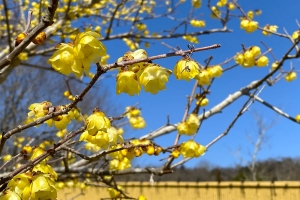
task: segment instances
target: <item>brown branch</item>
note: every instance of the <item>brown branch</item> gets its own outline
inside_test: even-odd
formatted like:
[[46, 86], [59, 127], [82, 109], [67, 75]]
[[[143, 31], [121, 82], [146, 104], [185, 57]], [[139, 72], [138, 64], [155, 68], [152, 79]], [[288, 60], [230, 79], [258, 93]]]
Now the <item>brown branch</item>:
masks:
[[9, 19], [8, 13], [8, 9], [6, 0], [3, 0], [3, 4], [5, 13], [5, 20], [7, 32], [7, 36], [9, 37], [7, 37], [9, 48], [9, 52], [13, 51], [12, 50], [11, 34]]
[[20, 173], [25, 172], [31, 169], [37, 164], [42, 161], [49, 156], [52, 155], [56, 153], [58, 148], [68, 141], [84, 131], [85, 129], [85, 127], [81, 127], [76, 131], [68, 135], [64, 139], [60, 140], [57, 144], [55, 144], [49, 149], [44, 153], [32, 160], [30, 160], [25, 164], [20, 167], [7, 175], [4, 176], [0, 178], [0, 185], [2, 185], [4, 184], [11, 179], [16, 175]]
[[7, 65], [11, 64], [14, 59], [23, 51], [38, 34], [47, 27], [51, 25], [53, 22], [53, 18], [58, 5], [58, 0], [51, 0], [51, 1], [48, 8], [45, 13], [46, 14], [42, 17], [42, 21], [35, 27], [33, 29], [23, 41], [15, 48], [4, 58], [0, 61], [0, 70], [7, 66]]

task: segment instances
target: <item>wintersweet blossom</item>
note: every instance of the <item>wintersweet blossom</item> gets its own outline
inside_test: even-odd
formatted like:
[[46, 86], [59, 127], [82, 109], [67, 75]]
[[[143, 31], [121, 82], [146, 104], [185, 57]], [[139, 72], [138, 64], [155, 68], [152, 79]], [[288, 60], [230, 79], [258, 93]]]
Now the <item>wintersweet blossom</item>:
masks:
[[124, 72], [120, 72], [117, 76], [116, 92], [117, 94], [126, 93], [133, 97], [134, 94], [138, 94], [139, 95], [141, 88], [140, 84], [137, 79], [137, 75], [134, 72], [130, 71], [122, 71]]
[[99, 33], [92, 31], [87, 31], [77, 35], [74, 42], [66, 44], [62, 43], [56, 48], [58, 48], [50, 58], [48, 61], [52, 66], [55, 70], [65, 75], [69, 75], [70, 73], [74, 73], [77, 78], [82, 76], [84, 71], [88, 76], [89, 72], [91, 63], [96, 63], [101, 61], [101, 57], [106, 55], [106, 47], [98, 40], [102, 37]]
[[207, 149], [203, 146], [199, 144], [192, 140], [188, 140], [190, 141], [184, 142], [180, 145], [180, 152], [184, 158], [191, 157], [198, 157], [204, 154], [206, 150]]
[[296, 79], [297, 77], [297, 76], [296, 72], [292, 71], [292, 72], [287, 73], [285, 77], [285, 80], [288, 82], [290, 82]]
[[188, 57], [182, 59], [177, 62], [174, 68], [174, 74], [176, 78], [177, 79], [181, 80], [182, 79], [188, 81], [189, 81], [194, 78], [200, 73], [200, 69], [199, 66], [195, 61]]
[[86, 129], [89, 135], [94, 136], [96, 135], [98, 131], [102, 131], [107, 132], [107, 129], [111, 127], [110, 121], [105, 115], [105, 114], [98, 109], [94, 109], [92, 114], [86, 119], [86, 124], [87, 128]]
[[165, 90], [166, 88], [165, 84], [168, 82], [168, 78], [172, 73], [171, 71], [167, 69], [155, 64], [150, 64], [152, 65], [149, 65], [144, 69], [139, 78], [139, 82], [145, 87], [145, 91], [153, 94], [157, 94], [159, 90]]
[[65, 75], [68, 75], [73, 72], [77, 78], [83, 75], [82, 61], [76, 57], [75, 51], [72, 45], [63, 43], [58, 46], [58, 48], [50, 58], [48, 61], [52, 66], [55, 70]]

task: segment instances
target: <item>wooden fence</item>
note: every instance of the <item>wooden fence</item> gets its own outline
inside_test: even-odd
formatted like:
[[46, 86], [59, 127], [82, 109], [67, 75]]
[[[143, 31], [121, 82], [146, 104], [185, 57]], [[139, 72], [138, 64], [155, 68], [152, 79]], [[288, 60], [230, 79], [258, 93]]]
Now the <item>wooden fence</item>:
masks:
[[[152, 187], [149, 183], [143, 182], [121, 182], [119, 183], [130, 197], [137, 197], [142, 194], [149, 200], [195, 200], [199, 199], [204, 200], [300, 200], [300, 181], [291, 181], [287, 182], [211, 182], [156, 182]], [[109, 198], [109, 194], [104, 187], [99, 188], [89, 187], [81, 192], [81, 190], [69, 188], [59, 191], [58, 196], [58, 200], [97, 200]]]

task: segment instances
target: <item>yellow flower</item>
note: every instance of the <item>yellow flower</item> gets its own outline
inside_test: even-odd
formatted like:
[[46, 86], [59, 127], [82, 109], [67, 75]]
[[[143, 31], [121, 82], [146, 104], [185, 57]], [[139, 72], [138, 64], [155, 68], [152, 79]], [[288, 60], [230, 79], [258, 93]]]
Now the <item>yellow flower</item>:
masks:
[[143, 31], [147, 29], [147, 25], [143, 23], [138, 23], [137, 22], [136, 27], [139, 31]]
[[[101, 56], [105, 56], [106, 54], [106, 47], [98, 40], [102, 37], [99, 33], [92, 31], [87, 31], [76, 36], [76, 38], [74, 42], [74, 50], [78, 59], [82, 60], [82, 63], [85, 70], [85, 73], [88, 74], [90, 68], [90, 64], [91, 62], [96, 63], [100, 61], [101, 60]], [[80, 66], [81, 69], [76, 68], [78, 72], [82, 69], [82, 66]]]
[[195, 61], [190, 58], [187, 57], [182, 59], [177, 62], [174, 68], [174, 74], [176, 78], [176, 79], [189, 81], [194, 78], [200, 73], [200, 69], [198, 64]]
[[186, 122], [181, 122], [177, 127], [178, 133], [180, 134], [184, 134], [188, 135], [189, 132], [188, 125]]
[[257, 46], [252, 46], [250, 49], [250, 50], [253, 55], [253, 57], [255, 57], [261, 54], [261, 51], [259, 47]]
[[120, 72], [117, 76], [116, 92], [117, 94], [126, 93], [133, 97], [134, 94], [138, 94], [139, 95], [141, 88], [140, 84], [137, 80], [137, 77], [135, 73], [131, 71], [122, 71], [124, 72]]
[[275, 70], [278, 66], [279, 62], [278, 64], [278, 61], [274, 61], [276, 62], [273, 62], [271, 66], [271, 70]]
[[192, 115], [191, 113], [186, 121], [189, 128], [190, 135], [191, 134], [197, 133], [195, 132], [197, 131], [200, 124], [200, 122], [197, 116], [197, 115], [192, 113]]
[[217, 7], [213, 6], [212, 5], [211, 10], [212, 12], [210, 16], [215, 19], [216, 19], [220, 17], [221, 17], [221, 13], [219, 9]]
[[188, 118], [185, 122], [181, 122], [177, 127], [178, 132], [179, 134], [192, 135], [196, 133], [200, 124], [200, 122], [196, 114], [190, 114]]
[[21, 52], [18, 57], [18, 58], [22, 61], [28, 60], [28, 53], [25, 52]]
[[246, 31], [248, 33], [254, 32], [258, 27], [258, 22], [254, 21], [250, 21], [247, 19], [242, 19], [240, 25], [240, 27]]
[[192, 6], [195, 8], [200, 8], [201, 4], [202, 4], [202, 0], [191, 0]]
[[93, 136], [96, 135], [98, 131], [102, 131], [107, 132], [107, 129], [111, 127], [110, 121], [105, 115], [103, 112], [99, 111], [99, 109], [94, 109], [93, 114], [92, 114], [86, 119], [86, 123], [87, 127], [86, 130], [89, 132], [87, 133]]
[[192, 19], [190, 22], [191, 25], [195, 27], [204, 27], [205, 25], [205, 21], [203, 20], [198, 20]]
[[57, 174], [50, 165], [44, 163], [40, 163], [36, 165], [35, 165], [32, 170], [34, 172], [42, 172], [43, 174], [47, 174], [51, 175], [49, 177], [55, 180], [57, 180], [58, 176]]
[[[107, 192], [108, 191], [111, 198], [114, 199], [115, 199], [121, 196], [121, 192], [113, 188], [107, 188]], [[117, 186], [118, 189], [121, 190], [122, 190], [122, 187], [121, 186]]]
[[139, 82], [145, 87], [145, 91], [153, 94], [157, 94], [159, 90], [164, 90], [166, 89], [165, 85], [167, 81], [168, 83], [168, 78], [172, 73], [171, 71], [167, 69], [155, 64], [151, 64], [145, 68], [139, 78]]
[[[53, 124], [57, 129], [61, 130], [66, 129], [67, 125], [75, 118], [74, 113], [74, 109], [73, 109], [66, 114], [64, 114], [57, 116], [53, 117], [55, 118], [50, 119], [45, 122], [49, 127], [52, 127]], [[55, 111], [59, 111], [65, 108], [65, 106], [56, 106], [55, 109]]]
[[255, 9], [257, 10], [254, 10], [256, 15], [258, 16], [262, 14], [262, 10]]
[[199, 42], [197, 37], [195, 36], [188, 35], [184, 35], [182, 38], [192, 43], [194, 43], [198, 44]]
[[235, 8], [235, 7], [234, 3], [230, 2], [229, 2], [227, 6], [229, 10], [234, 10]]
[[89, 142], [88, 141], [85, 145], [85, 148], [89, 151], [97, 152], [101, 150], [102, 149], [95, 144], [93, 144]]
[[269, 63], [268, 57], [264, 56], [263, 56], [259, 57], [260, 58], [256, 61], [255, 65], [259, 67], [269, 66], [268, 65], [268, 61]]
[[55, 182], [53, 181], [49, 178], [49, 175], [40, 173], [34, 176], [33, 177], [33, 181], [31, 184], [31, 192], [30, 199], [32, 200], [47, 199], [51, 200], [55, 200], [57, 196], [57, 190], [55, 186]]
[[[44, 149], [39, 147], [35, 147], [33, 150], [33, 152], [30, 158], [30, 160], [32, 160], [38, 157], [44, 153], [46, 151]], [[39, 162], [43, 164], [46, 163], [46, 161], [50, 158], [49, 157], [45, 158], [42, 162]]]
[[300, 122], [300, 114], [299, 114], [297, 115], [296, 115], [295, 119], [299, 124]]
[[94, 138], [93, 142], [92, 140], [91, 142], [96, 144], [99, 147], [105, 149], [108, 147], [109, 143], [109, 137], [107, 132], [102, 131], [98, 131], [96, 135], [91, 138]]
[[216, 65], [216, 66], [209, 67], [206, 69], [210, 77], [211, 78], [220, 77], [222, 75], [223, 71], [221, 66], [220, 65]]
[[3, 157], [3, 161], [6, 162], [12, 158], [13, 157], [9, 154], [8, 154], [4, 156]]
[[102, 66], [107, 64], [107, 60], [111, 57], [110, 56], [109, 54], [104, 55], [106, 56], [101, 57], [100, 63]]
[[220, 0], [217, 2], [217, 6], [222, 7], [226, 5], [227, 4], [227, 0]]
[[147, 200], [145, 196], [141, 195], [140, 195], [137, 200]]
[[263, 28], [264, 30], [262, 32], [263, 35], [268, 35], [268, 36], [272, 34], [269, 32], [276, 32], [278, 27], [275, 25], [267, 25]]
[[171, 154], [174, 158], [178, 158], [180, 155], [180, 151], [178, 149], [174, 149], [176, 150], [173, 150]]
[[48, 61], [52, 66], [55, 70], [65, 75], [68, 75], [73, 72], [77, 78], [81, 76], [82, 76], [83, 72], [82, 64], [82, 60], [78, 59], [75, 54], [75, 52], [73, 48], [70, 44], [66, 44], [62, 43], [50, 58]]
[[242, 66], [242, 67], [247, 68], [249, 68], [255, 65], [255, 60], [253, 59], [249, 60], [245, 60]]
[[180, 145], [180, 152], [183, 156], [184, 158], [189, 157], [200, 157], [198, 156], [203, 155], [206, 150], [207, 149], [203, 146], [199, 144], [198, 144], [192, 140], [188, 140], [190, 141], [184, 142]]
[[138, 48], [139, 46], [139, 44], [135, 42], [134, 42], [127, 38], [123, 38], [123, 40], [128, 47], [132, 50], [134, 50]]
[[198, 80], [198, 84], [203, 86], [204, 85], [209, 85], [211, 83], [210, 80], [211, 76], [207, 69], [202, 69], [201, 68], [200, 73], [194, 78]]
[[66, 129], [61, 129], [63, 130], [59, 130], [56, 134], [57, 137], [61, 138], [65, 136], [68, 132], [68, 130]]
[[251, 19], [255, 18], [254, 17], [254, 13], [251, 9], [249, 12], [248, 10], [247, 16]]
[[42, 117], [43, 117], [48, 114], [49, 110], [49, 106], [50, 107], [53, 105], [50, 102], [44, 101], [40, 103], [35, 103], [31, 104], [28, 108], [30, 111], [29, 113], [28, 111], [28, 116], [31, 117], [35, 118], [36, 119]]
[[129, 118], [129, 122], [132, 127], [132, 128], [137, 129], [141, 129], [145, 127], [146, 125], [146, 123], [143, 117], [139, 116], [135, 117], [133, 117]]
[[32, 147], [27, 145], [23, 147], [21, 151], [22, 154], [30, 154], [32, 151]]
[[297, 39], [300, 37], [300, 30], [298, 30], [294, 32], [293, 31], [292, 38], [296, 40]]
[[109, 144], [112, 145], [116, 145], [117, 142], [120, 141], [118, 142], [123, 142], [122, 132], [120, 135], [120, 132], [114, 127], [110, 127], [107, 132], [108, 138], [109, 140]]
[[196, 103], [196, 105], [198, 105], [202, 107], [206, 106], [207, 104], [208, 106], [209, 100], [206, 98], [200, 98]]
[[140, 115], [141, 115], [141, 111], [137, 108], [133, 107], [128, 106], [130, 107], [126, 107], [126, 110], [127, 114], [126, 114], [128, 118], [132, 117], [136, 117]]
[[247, 60], [254, 60], [254, 56], [255, 57], [252, 51], [248, 50], [244, 53], [244, 59]]
[[285, 79], [287, 82], [290, 82], [296, 79], [297, 77], [297, 76], [296, 72], [290, 72], [286, 74]]
[[[19, 198], [20, 199], [29, 199], [30, 193], [30, 185], [32, 177], [31, 178], [31, 173], [22, 173], [13, 177], [8, 183], [6, 188], [8, 188], [20, 197]], [[7, 199], [18, 199], [18, 198], [13, 198], [13, 196], [10, 198]], [[2, 200], [1, 196], [0, 199]], [[4, 199], [6, 199], [5, 197]]]
[[244, 54], [238, 53], [237, 53], [234, 58], [234, 60], [235, 60], [237, 64], [242, 65], [244, 61]]

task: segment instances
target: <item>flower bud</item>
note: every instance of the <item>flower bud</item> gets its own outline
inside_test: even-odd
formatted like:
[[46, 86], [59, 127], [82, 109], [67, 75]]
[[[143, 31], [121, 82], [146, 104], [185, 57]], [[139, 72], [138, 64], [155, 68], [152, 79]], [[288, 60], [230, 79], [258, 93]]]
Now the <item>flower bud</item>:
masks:
[[27, 36], [27, 34], [25, 33], [22, 33], [18, 34], [15, 40], [15, 47], [17, 47]]
[[45, 32], [41, 32], [31, 41], [35, 44], [43, 44], [45, 42], [46, 38], [46, 33]]

